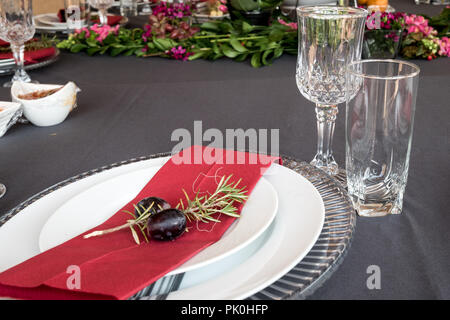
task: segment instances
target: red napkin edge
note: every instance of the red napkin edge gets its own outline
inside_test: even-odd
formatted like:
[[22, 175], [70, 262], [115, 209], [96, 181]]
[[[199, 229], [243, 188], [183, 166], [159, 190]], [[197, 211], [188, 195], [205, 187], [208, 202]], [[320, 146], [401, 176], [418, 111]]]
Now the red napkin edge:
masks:
[[[70, 291], [59, 289], [60, 288], [42, 284], [36, 287], [30, 287], [10, 286], [3, 284], [0, 287], [0, 292], [2, 296], [10, 296], [17, 297], [19, 292], [20, 292], [19, 296], [24, 299], [32, 299], [37, 297], [40, 299], [55, 299], [55, 294], [60, 299], [103, 299], [101, 300], [110, 299], [122, 299], [113, 295], [109, 295], [105, 293], [96, 293], [91, 291], [91, 293], [82, 292], [78, 292], [75, 290]], [[190, 150], [195, 152], [200, 147], [203, 152], [212, 150], [208, 147], [198, 146], [192, 146]], [[266, 156], [273, 159], [272, 163], [277, 161], [281, 164], [282, 160], [280, 157], [268, 155], [261, 155], [262, 156]], [[247, 155], [252, 154], [247, 152], [219, 149], [221, 150], [235, 154], [239, 153], [243, 153]], [[270, 166], [270, 165], [264, 166], [267, 170]], [[186, 148], [184, 151], [189, 152]], [[260, 177], [261, 177], [263, 173], [262, 171]]]

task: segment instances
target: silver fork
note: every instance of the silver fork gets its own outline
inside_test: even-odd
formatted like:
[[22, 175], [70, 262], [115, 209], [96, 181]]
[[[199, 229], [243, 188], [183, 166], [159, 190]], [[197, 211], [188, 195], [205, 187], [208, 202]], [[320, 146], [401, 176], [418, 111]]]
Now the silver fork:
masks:
[[163, 277], [137, 293], [130, 298], [130, 300], [166, 300], [170, 293], [179, 289], [183, 280], [185, 273], [180, 273], [175, 275]]

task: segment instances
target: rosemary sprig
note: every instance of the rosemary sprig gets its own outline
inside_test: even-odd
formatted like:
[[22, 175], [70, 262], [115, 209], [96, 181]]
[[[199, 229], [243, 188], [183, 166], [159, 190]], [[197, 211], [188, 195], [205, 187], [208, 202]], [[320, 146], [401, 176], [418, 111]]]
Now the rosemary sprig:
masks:
[[[34, 51], [38, 50], [52, 47], [55, 43], [56, 37], [50, 38], [46, 35], [41, 35], [43, 36], [39, 39], [32, 39], [25, 43], [25, 51]], [[11, 48], [10, 46], [6, 46], [2, 47], [0, 45], [0, 52], [11, 52]]]
[[185, 205], [183, 199], [180, 199], [180, 205], [188, 221], [199, 221], [207, 223], [211, 221], [214, 222], [221, 222], [217, 219], [212, 216], [217, 213], [239, 218], [238, 209], [234, 206], [234, 202], [241, 203], [247, 199], [245, 187], [240, 188], [238, 187], [241, 181], [241, 178], [236, 182], [229, 182], [233, 175], [227, 177], [223, 176], [218, 184], [214, 194], [208, 195], [200, 196], [198, 191], [192, 200], [190, 199], [185, 190], [183, 190], [186, 199], [186, 203]]
[[[236, 203], [241, 203], [248, 198], [246, 187], [238, 187], [242, 179], [240, 179], [236, 182], [231, 182], [232, 174], [227, 177], [223, 176], [219, 182], [215, 190], [212, 194], [208, 194], [201, 196], [198, 190], [195, 197], [191, 200], [184, 188], [185, 202], [182, 198], [176, 207], [176, 209], [182, 208], [182, 211], [188, 221], [198, 221], [206, 223], [213, 222], [220, 223], [221, 221], [213, 215], [220, 214], [224, 214], [232, 217], [239, 218], [238, 209], [233, 205]], [[146, 242], [150, 242], [146, 231], [148, 220], [152, 213], [153, 202], [147, 209], [134, 205], [137, 215], [129, 211], [124, 210], [125, 213], [131, 215], [132, 219], [128, 220], [126, 224], [109, 229], [95, 231], [84, 236], [85, 239], [103, 235], [129, 228], [136, 243], [140, 245], [140, 240], [138, 234], [135, 229], [136, 226], [143, 236]]]

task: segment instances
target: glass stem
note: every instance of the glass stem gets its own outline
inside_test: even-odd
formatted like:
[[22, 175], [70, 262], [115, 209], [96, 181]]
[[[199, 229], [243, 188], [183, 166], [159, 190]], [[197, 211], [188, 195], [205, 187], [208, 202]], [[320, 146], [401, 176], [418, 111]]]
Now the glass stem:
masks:
[[107, 12], [105, 9], [100, 9], [99, 11], [99, 15], [100, 23], [102, 26], [108, 25]]
[[30, 82], [31, 80], [27, 73], [25, 72], [24, 67], [24, 55], [25, 45], [23, 44], [19, 45], [11, 44], [11, 49], [13, 53], [13, 57], [15, 61], [16, 65], [16, 71], [14, 76], [12, 80], [13, 81]]
[[338, 166], [332, 154], [332, 144], [336, 118], [338, 111], [337, 105], [322, 105], [316, 104], [317, 129], [318, 133], [317, 154], [311, 163], [317, 167], [325, 171], [331, 175], [334, 175], [338, 173]]

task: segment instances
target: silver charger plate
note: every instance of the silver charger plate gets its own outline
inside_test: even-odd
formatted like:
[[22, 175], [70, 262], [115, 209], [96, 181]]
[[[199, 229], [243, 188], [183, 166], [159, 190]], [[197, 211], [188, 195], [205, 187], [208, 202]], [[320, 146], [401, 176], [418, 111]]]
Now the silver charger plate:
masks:
[[[314, 167], [307, 163], [298, 161], [292, 157], [282, 156], [284, 166], [300, 174], [312, 183], [322, 197], [325, 207], [325, 219], [323, 228], [318, 239], [313, 247], [301, 262], [281, 278], [266, 288], [247, 299], [254, 300], [262, 300], [303, 299], [311, 294], [331, 276], [342, 262], [351, 244], [356, 224], [356, 214], [344, 185], [337, 179], [330, 176], [323, 171]], [[156, 158], [169, 156], [171, 153], [161, 153], [127, 160], [101, 167], [70, 178], [52, 186], [31, 197], [11, 210], [0, 218], [0, 227], [22, 210], [37, 200], [69, 184], [104, 171], [124, 165]], [[177, 290], [183, 278], [183, 274], [178, 274], [171, 277], [164, 277], [135, 295], [130, 299], [153, 299], [160, 300], [166, 298], [168, 292]]]
[[[55, 53], [53, 56], [49, 57], [46, 59], [39, 62], [33, 64], [25, 65], [24, 68], [27, 71], [41, 68], [49, 65], [55, 62], [59, 59], [60, 54], [60, 50], [57, 48], [55, 48]], [[3, 66], [5, 67], [0, 67], [0, 76], [5, 75], [9, 75], [14, 74], [16, 69], [16, 64], [11, 64], [13, 65]]]

